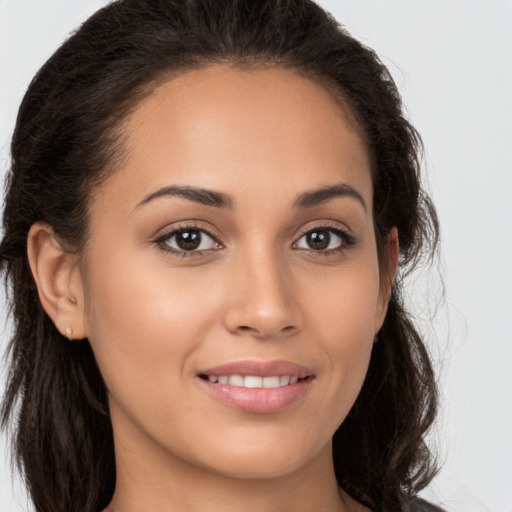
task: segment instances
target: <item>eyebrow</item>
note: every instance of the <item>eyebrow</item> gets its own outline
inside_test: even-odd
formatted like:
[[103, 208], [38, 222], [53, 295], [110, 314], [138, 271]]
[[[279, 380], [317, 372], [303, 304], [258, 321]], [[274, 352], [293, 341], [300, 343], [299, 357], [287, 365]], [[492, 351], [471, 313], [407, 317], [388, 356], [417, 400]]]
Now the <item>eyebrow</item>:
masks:
[[367, 206], [363, 198], [359, 192], [347, 184], [341, 183], [334, 185], [320, 188], [316, 190], [305, 192], [299, 195], [294, 204], [295, 207], [302, 208], [310, 208], [326, 202], [332, 199], [340, 197], [348, 197], [356, 199], [363, 207], [364, 210], [367, 211]]
[[[176, 196], [181, 197], [194, 202], [208, 206], [232, 209], [234, 208], [234, 201], [232, 197], [226, 194], [212, 190], [199, 188], [191, 186], [168, 186], [151, 193], [144, 197], [138, 204], [136, 208], [144, 205], [158, 198]], [[310, 208], [321, 204], [338, 197], [350, 197], [355, 199], [362, 205], [364, 210], [368, 210], [366, 204], [362, 196], [352, 187], [343, 183], [333, 185], [302, 193], [297, 198], [294, 203], [294, 207], [302, 209]]]
[[189, 186], [167, 186], [147, 195], [138, 203], [137, 208], [146, 204], [156, 199], [161, 197], [176, 196], [184, 198], [194, 202], [209, 206], [233, 209], [233, 201], [231, 197], [226, 194], [206, 189]]

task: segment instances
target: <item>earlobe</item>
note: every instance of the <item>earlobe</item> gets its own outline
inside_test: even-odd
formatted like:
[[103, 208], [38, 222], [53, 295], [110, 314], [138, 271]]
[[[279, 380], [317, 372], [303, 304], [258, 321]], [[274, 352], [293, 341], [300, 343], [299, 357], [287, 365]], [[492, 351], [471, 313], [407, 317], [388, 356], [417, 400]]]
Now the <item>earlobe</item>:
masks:
[[77, 255], [65, 250], [62, 244], [57, 239], [51, 226], [41, 221], [33, 225], [29, 231], [27, 243], [28, 258], [32, 273], [37, 287], [39, 298], [44, 309], [60, 332], [69, 339], [69, 332], [73, 333], [73, 339], [80, 339], [86, 337], [84, 317], [84, 307], [82, 282]]
[[375, 332], [378, 332], [384, 321], [387, 311], [392, 289], [393, 282], [395, 277], [398, 266], [399, 252], [399, 238], [397, 228], [393, 227], [389, 232], [386, 240], [384, 265], [382, 269], [383, 274], [381, 277], [379, 297], [379, 309], [376, 320], [377, 320]]

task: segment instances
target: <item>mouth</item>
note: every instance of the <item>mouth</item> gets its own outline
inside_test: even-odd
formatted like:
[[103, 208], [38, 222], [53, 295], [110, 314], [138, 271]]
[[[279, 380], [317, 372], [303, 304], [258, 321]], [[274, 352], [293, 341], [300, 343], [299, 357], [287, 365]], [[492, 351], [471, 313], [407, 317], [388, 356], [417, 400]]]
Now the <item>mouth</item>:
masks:
[[202, 371], [197, 374], [198, 379], [204, 389], [215, 399], [230, 407], [253, 413], [269, 413], [282, 411], [293, 404], [301, 401], [307, 393], [315, 379], [315, 375], [310, 369], [297, 364], [285, 361], [272, 361], [268, 362], [254, 361], [240, 361], [226, 364]]

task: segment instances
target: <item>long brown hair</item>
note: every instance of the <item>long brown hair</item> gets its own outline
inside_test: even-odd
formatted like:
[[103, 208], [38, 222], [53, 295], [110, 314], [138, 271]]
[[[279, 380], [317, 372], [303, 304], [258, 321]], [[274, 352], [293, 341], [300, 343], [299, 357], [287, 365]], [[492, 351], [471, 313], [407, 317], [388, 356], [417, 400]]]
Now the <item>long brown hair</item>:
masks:
[[10, 368], [2, 412], [2, 426], [15, 421], [14, 453], [38, 512], [98, 511], [108, 505], [115, 487], [114, 447], [105, 387], [88, 341], [70, 343], [61, 336], [41, 306], [27, 260], [27, 233], [36, 220], [49, 223], [60, 238], [78, 251], [87, 240], [88, 200], [94, 190], [115, 168], [123, 154], [122, 135], [123, 120], [157, 84], [175, 74], [220, 61], [237, 67], [275, 65], [299, 71], [336, 90], [352, 112], [364, 133], [373, 161], [375, 231], [381, 262], [386, 234], [396, 225], [400, 241], [400, 271], [393, 287], [388, 313], [372, 353], [368, 374], [356, 403], [334, 437], [334, 465], [339, 485], [377, 512], [406, 510], [407, 504], [429, 482], [435, 471], [432, 456], [423, 439], [435, 417], [437, 402], [435, 381], [428, 352], [404, 305], [401, 280], [423, 259], [428, 259], [437, 248], [438, 228], [435, 210], [421, 186], [419, 155], [421, 151], [420, 137], [403, 115], [401, 100], [391, 75], [373, 52], [354, 39], [332, 17], [310, 0], [117, 0], [97, 12], [61, 46], [36, 75], [23, 99], [12, 141], [12, 160], [7, 182], [0, 261], [7, 283], [14, 328], [8, 351]]

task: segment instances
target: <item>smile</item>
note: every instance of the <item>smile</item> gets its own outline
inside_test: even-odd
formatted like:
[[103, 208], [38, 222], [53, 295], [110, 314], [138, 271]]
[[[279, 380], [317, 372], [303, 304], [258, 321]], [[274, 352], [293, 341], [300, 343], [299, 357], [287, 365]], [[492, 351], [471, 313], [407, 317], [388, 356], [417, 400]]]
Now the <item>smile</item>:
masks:
[[198, 380], [204, 390], [214, 399], [229, 407], [252, 413], [273, 413], [282, 411], [292, 405], [298, 403], [304, 398], [315, 379], [314, 372], [305, 367], [288, 361], [241, 361], [226, 364], [202, 371], [197, 374]]
[[201, 378], [208, 379], [208, 381], [212, 383], [227, 384], [234, 386], [248, 388], [277, 388], [295, 384], [300, 380], [304, 380], [296, 376], [285, 375], [279, 376], [265, 376], [267, 377], [250, 375], [244, 376], [236, 374], [228, 376], [214, 376], [216, 375], [201, 376]]

